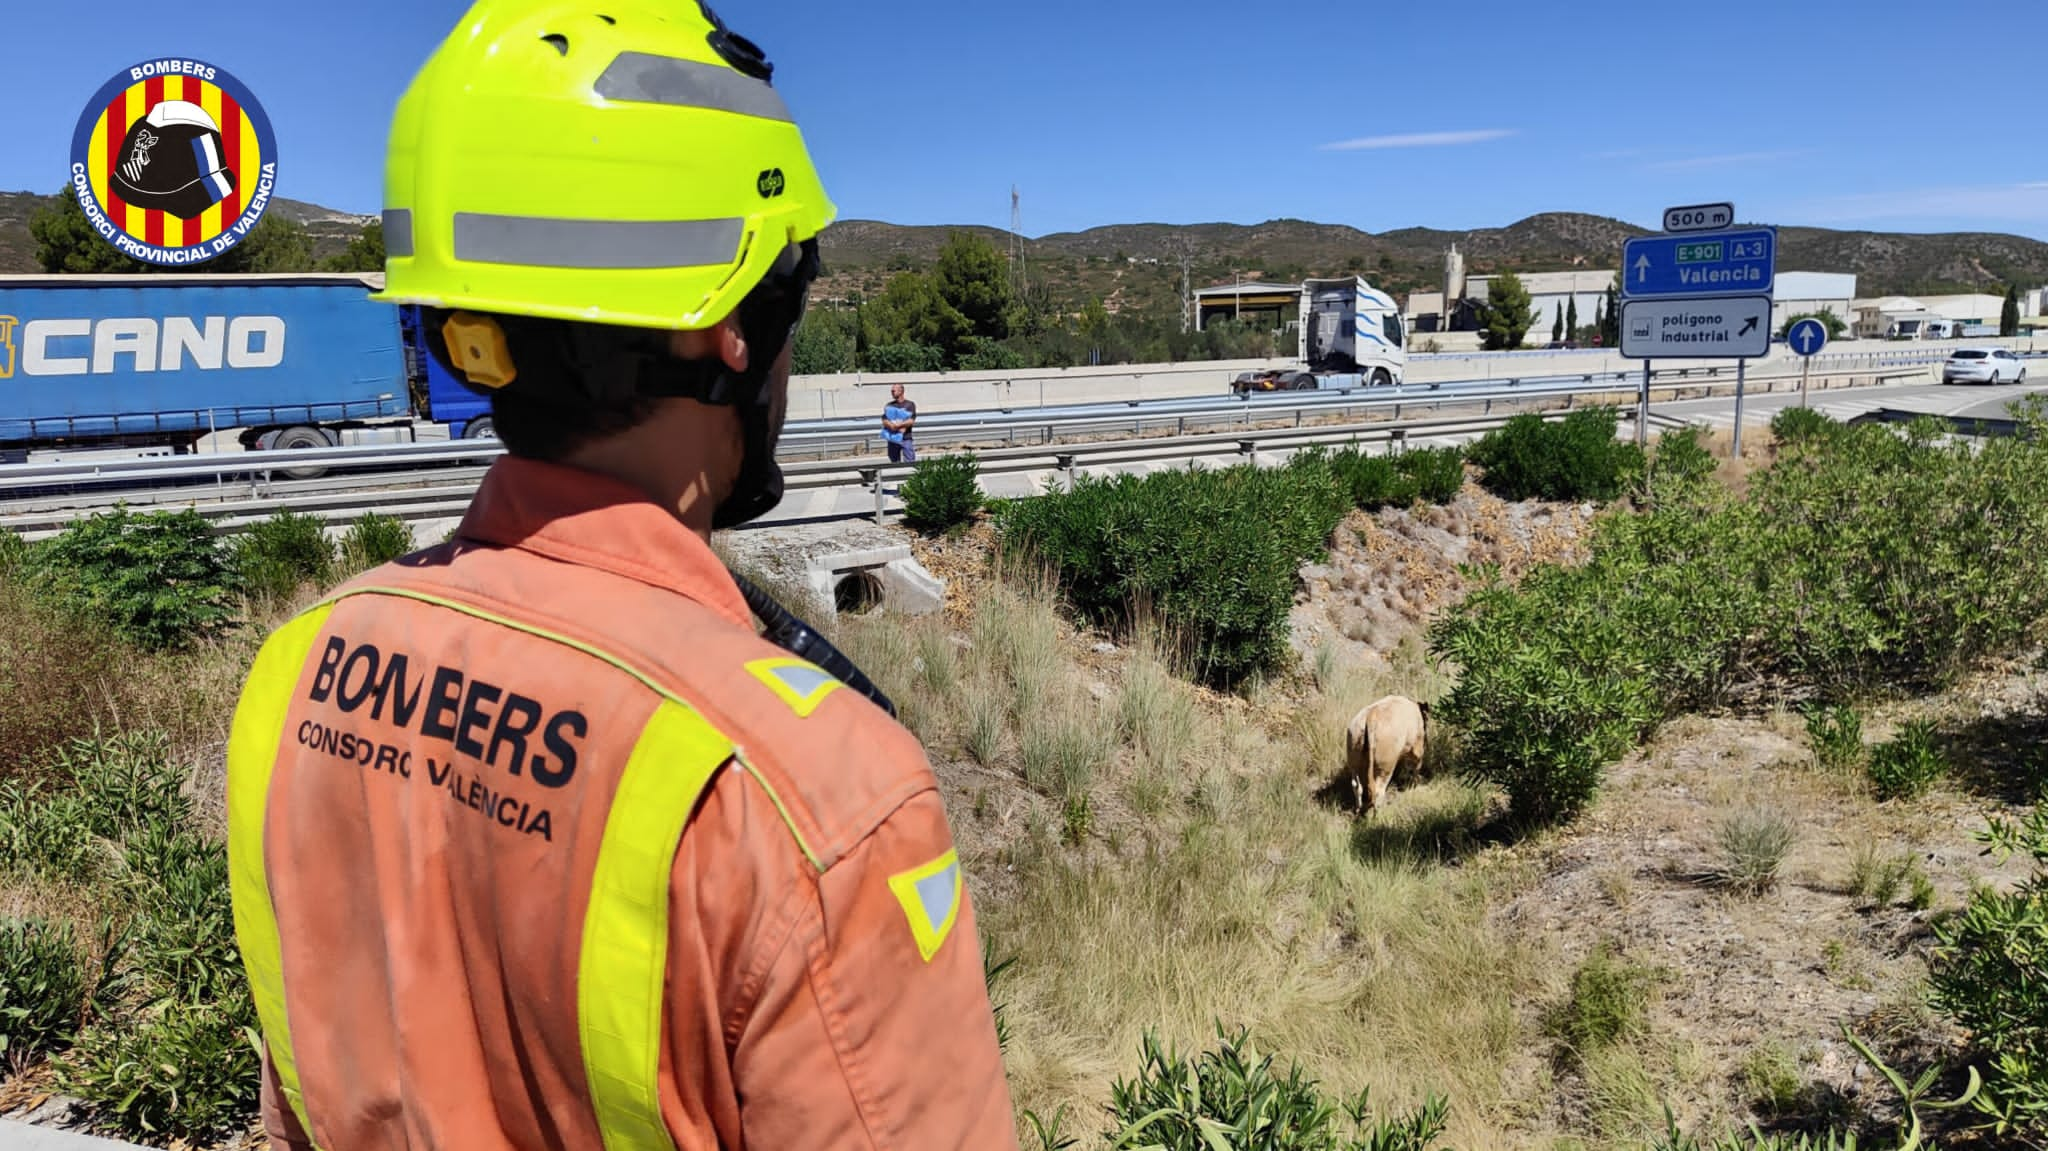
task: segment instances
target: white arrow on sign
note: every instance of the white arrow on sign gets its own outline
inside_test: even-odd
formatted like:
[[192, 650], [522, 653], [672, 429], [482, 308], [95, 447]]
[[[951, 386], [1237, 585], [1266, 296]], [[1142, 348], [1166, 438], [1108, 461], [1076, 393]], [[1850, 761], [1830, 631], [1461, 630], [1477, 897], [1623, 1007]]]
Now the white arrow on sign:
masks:
[[1799, 333], [1802, 353], [1810, 351], [1813, 340], [1813, 329], [1806, 327], [1802, 327]]
[[1638, 283], [1645, 282], [1647, 272], [1651, 265], [1646, 254], [1641, 254], [1638, 258], [1634, 266], [1638, 276]]

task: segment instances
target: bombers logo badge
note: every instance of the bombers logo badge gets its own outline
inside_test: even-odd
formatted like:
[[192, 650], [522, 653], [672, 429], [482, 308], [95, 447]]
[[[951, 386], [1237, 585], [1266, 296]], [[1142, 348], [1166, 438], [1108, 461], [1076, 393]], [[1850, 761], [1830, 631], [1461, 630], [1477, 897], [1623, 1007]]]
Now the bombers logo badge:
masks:
[[93, 97], [80, 116], [73, 139], [70, 183], [89, 224], [108, 242], [135, 259], [162, 265], [185, 265], [211, 260], [246, 238], [268, 206], [277, 175], [277, 146], [267, 117], [249, 90], [223, 69], [196, 59], [170, 58], [144, 62], [114, 75]]

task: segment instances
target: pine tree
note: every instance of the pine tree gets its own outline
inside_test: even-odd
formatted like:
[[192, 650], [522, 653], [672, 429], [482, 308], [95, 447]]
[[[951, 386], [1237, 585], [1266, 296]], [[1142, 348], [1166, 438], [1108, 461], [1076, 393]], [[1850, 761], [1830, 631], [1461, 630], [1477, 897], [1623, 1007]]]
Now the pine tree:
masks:
[[1621, 325], [1616, 288], [1611, 284], [1606, 293], [1606, 307], [1601, 334], [1603, 345], [1609, 347], [1618, 347], [1620, 343]]
[[1564, 329], [1566, 338], [1570, 340], [1576, 341], [1578, 337], [1578, 314], [1576, 308], [1576, 295], [1569, 297]]
[[1564, 313], [1561, 308], [1555, 313], [1551, 338], [1553, 343], [1561, 340], [1564, 332]]
[[2009, 286], [2001, 312], [2000, 333], [2001, 337], [2013, 337], [2019, 334], [2020, 311], [2016, 285]]
[[1596, 298], [1595, 311], [1593, 326], [1597, 338], [1604, 343], [1605, 328], [1606, 328], [1603, 308], [1604, 304], [1604, 298]]

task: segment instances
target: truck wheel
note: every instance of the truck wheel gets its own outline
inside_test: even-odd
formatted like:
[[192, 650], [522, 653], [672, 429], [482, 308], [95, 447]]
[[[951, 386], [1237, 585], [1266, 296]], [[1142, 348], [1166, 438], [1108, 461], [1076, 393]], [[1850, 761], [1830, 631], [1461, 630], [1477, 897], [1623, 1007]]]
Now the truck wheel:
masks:
[[[322, 429], [302, 425], [288, 427], [279, 432], [268, 446], [275, 450], [289, 450], [330, 447], [335, 445], [329, 434]], [[279, 469], [287, 476], [296, 479], [312, 479], [324, 475], [327, 469], [321, 466]]]
[[495, 433], [493, 419], [489, 416], [483, 416], [470, 421], [465, 427], [463, 434], [463, 439], [495, 438]]
[[1384, 368], [1374, 369], [1370, 379], [1370, 386], [1375, 388], [1391, 386], [1392, 378], [1389, 372]]

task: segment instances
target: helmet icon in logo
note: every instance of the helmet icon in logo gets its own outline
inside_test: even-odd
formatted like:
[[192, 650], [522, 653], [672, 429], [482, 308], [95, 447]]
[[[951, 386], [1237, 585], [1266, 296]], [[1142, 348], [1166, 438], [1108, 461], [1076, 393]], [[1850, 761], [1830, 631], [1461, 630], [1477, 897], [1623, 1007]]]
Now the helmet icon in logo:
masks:
[[122, 200], [144, 208], [162, 211], [184, 220], [192, 220], [236, 190], [235, 173], [224, 163], [224, 149], [218, 124], [200, 105], [182, 99], [159, 103], [132, 125], [122, 143], [112, 180]]

